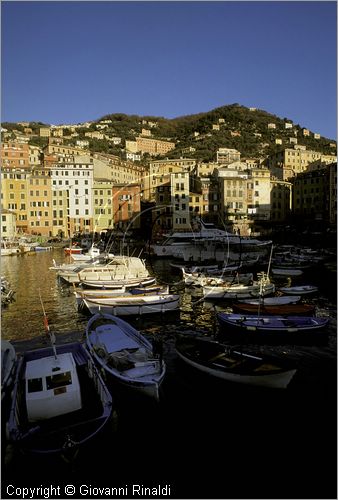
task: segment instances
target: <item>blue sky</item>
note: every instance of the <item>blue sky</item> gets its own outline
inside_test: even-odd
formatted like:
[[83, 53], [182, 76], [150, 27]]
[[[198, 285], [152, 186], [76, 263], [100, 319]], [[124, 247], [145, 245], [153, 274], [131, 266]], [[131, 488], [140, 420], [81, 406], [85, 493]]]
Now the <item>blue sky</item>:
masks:
[[97, 119], [106, 114], [117, 113], [158, 116], [169, 118], [202, 112], [236, 102], [245, 106], [259, 108], [300, 125], [331, 139], [336, 139], [337, 81], [337, 3], [321, 1], [203, 2], [187, 1], [113, 2], [79, 1], [21, 2], [1, 1], [2, 34], [1, 75], [2, 121], [39, 121], [52, 124], [75, 123]]

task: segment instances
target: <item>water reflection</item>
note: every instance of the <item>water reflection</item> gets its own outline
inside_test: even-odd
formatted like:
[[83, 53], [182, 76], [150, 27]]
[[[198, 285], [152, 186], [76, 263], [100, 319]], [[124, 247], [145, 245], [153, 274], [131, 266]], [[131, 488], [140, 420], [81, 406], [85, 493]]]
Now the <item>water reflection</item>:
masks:
[[[15, 292], [15, 301], [2, 309], [2, 337], [9, 340], [20, 340], [37, 338], [45, 334], [43, 319], [43, 312], [39, 295], [41, 295], [51, 330], [60, 335], [70, 332], [83, 332], [87, 323], [89, 315], [78, 311], [73, 292], [73, 288], [57, 280], [55, 271], [49, 269], [53, 264], [53, 260], [59, 263], [69, 261], [62, 248], [56, 248], [51, 251], [45, 252], [34, 252], [17, 256], [2, 257], [1, 262], [1, 274], [9, 281], [12, 288]], [[225, 301], [204, 301], [201, 288], [185, 286], [177, 269], [173, 268], [167, 260], [152, 260], [146, 264], [150, 273], [156, 276], [159, 282], [169, 284], [171, 292], [180, 294], [180, 310], [160, 315], [158, 314], [124, 318], [144, 333], [154, 334], [159, 332], [168, 335], [172, 332], [186, 330], [198, 330], [209, 334], [215, 332], [217, 327], [215, 311], [229, 310], [229, 304]], [[331, 330], [335, 329], [336, 323], [336, 275], [332, 273], [328, 277], [323, 269], [318, 269], [316, 274], [312, 269], [311, 276], [311, 283], [321, 285], [321, 293], [314, 299], [320, 316], [330, 315], [331, 319]], [[335, 334], [331, 342], [336, 342]]]
[[[49, 252], [35, 252], [23, 255], [6, 257], [2, 259], [2, 275], [6, 277], [15, 293], [15, 301], [7, 307], [2, 310], [2, 337], [9, 340], [21, 340], [33, 338], [44, 335], [43, 312], [39, 295], [41, 295], [51, 330], [58, 334], [74, 331], [83, 331], [88, 321], [88, 315], [78, 311], [72, 287], [63, 284], [56, 277], [56, 271], [48, 269], [53, 265], [53, 259], [59, 263], [66, 262], [67, 258], [64, 254], [63, 249], [54, 249]], [[159, 260], [151, 263], [149, 267], [150, 273], [155, 275], [160, 283], [169, 283], [172, 293], [180, 293], [180, 311], [161, 315], [127, 318], [131, 323], [141, 330], [168, 332], [170, 327], [210, 329], [214, 318], [213, 310], [205, 308], [200, 291], [193, 289], [186, 289], [178, 273], [173, 273], [168, 262]]]

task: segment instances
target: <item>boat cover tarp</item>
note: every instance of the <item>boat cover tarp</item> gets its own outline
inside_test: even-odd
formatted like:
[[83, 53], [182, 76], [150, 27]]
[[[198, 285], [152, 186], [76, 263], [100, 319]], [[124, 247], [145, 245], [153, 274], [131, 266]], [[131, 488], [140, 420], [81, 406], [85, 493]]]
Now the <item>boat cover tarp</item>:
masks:
[[92, 332], [91, 337], [92, 344], [97, 346], [104, 345], [106, 350], [108, 354], [114, 352], [119, 351], [125, 349], [136, 349], [141, 346], [116, 325], [108, 325], [104, 325], [98, 326], [94, 332]]

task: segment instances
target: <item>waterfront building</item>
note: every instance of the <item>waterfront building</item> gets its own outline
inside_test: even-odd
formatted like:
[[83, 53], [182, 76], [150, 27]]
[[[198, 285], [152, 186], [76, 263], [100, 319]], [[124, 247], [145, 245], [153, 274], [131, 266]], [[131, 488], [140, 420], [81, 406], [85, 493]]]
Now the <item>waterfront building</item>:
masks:
[[51, 188], [51, 178], [49, 169], [45, 169], [42, 167], [35, 167], [32, 170], [28, 180], [27, 199], [28, 231], [29, 234], [38, 234], [44, 236], [52, 236], [52, 210], [51, 201], [52, 197]]
[[148, 175], [145, 176], [144, 183], [144, 199], [150, 201], [155, 201], [155, 196], [158, 185], [159, 186], [167, 183], [170, 178], [170, 173], [177, 173], [182, 171], [191, 172], [194, 168], [197, 160], [189, 158], [178, 158], [169, 160], [170, 159], [151, 161], [149, 163], [149, 168]]
[[192, 222], [193, 218], [200, 217], [206, 222], [217, 224], [223, 221], [219, 218], [220, 204], [218, 185], [214, 177], [209, 178], [205, 177], [198, 182], [197, 180], [196, 184], [199, 188], [197, 192], [190, 191], [189, 196], [189, 201], [190, 223]]
[[262, 223], [270, 220], [271, 200], [271, 192], [270, 171], [266, 168], [252, 168], [249, 172], [247, 187], [247, 201], [248, 219], [253, 221], [256, 223]]
[[173, 231], [184, 231], [190, 228], [189, 194], [190, 190], [190, 177], [189, 172], [180, 171], [182, 172], [170, 173], [170, 180], [171, 196], [173, 208]]
[[93, 164], [90, 162], [84, 163], [78, 163], [75, 157], [73, 163], [64, 162], [56, 164], [51, 167], [52, 190], [56, 198], [56, 191], [66, 191], [65, 196], [62, 192], [60, 201], [66, 197], [67, 201], [66, 211], [67, 221], [67, 236], [72, 235], [76, 232], [80, 232], [85, 233], [92, 232], [93, 228], [93, 204], [92, 200], [93, 178]]
[[292, 183], [287, 181], [283, 181], [274, 177], [271, 177], [270, 184], [270, 221], [273, 223], [278, 223], [280, 224], [286, 222], [289, 218], [291, 213], [292, 191]]
[[220, 168], [217, 173], [220, 193], [220, 209], [223, 220], [229, 222], [235, 226], [241, 221], [247, 220], [248, 213], [247, 206], [248, 173], [234, 169], [226, 168]]
[[1, 213], [1, 238], [11, 239], [15, 237], [17, 233], [16, 220], [16, 214], [13, 212], [2, 208]]
[[330, 215], [329, 211], [330, 207], [330, 167], [325, 165], [321, 168], [316, 168], [300, 174], [292, 179], [293, 189], [293, 213], [295, 220], [311, 224], [315, 222], [322, 222], [329, 223], [330, 219]]
[[6, 168], [4, 166], [1, 170], [1, 210], [8, 210], [16, 215], [16, 225], [18, 232], [28, 233], [28, 221], [27, 212], [28, 208], [27, 203], [27, 180], [30, 174], [30, 169], [24, 169]]
[[111, 229], [113, 226], [112, 214], [113, 208], [113, 201], [112, 182], [107, 179], [103, 179], [95, 178], [93, 185], [93, 191], [94, 227], [94, 231], [99, 233], [104, 230]]
[[151, 221], [152, 226], [152, 230], [150, 233], [153, 237], [160, 236], [165, 232], [172, 229], [173, 225], [172, 215], [173, 211], [170, 180], [170, 175], [167, 175], [167, 182], [157, 186], [155, 189], [155, 202], [153, 210], [151, 210], [152, 214]]
[[116, 184], [114, 183], [112, 187], [112, 222], [113, 228], [119, 229], [123, 231], [138, 229], [140, 228], [140, 220], [142, 193], [140, 184]]

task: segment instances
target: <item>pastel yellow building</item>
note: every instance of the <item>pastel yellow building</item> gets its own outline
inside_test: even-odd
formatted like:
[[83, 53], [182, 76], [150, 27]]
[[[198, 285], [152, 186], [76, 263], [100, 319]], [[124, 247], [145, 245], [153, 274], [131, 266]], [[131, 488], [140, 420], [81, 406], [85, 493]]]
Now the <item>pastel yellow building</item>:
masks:
[[16, 216], [16, 227], [18, 232], [27, 232], [28, 228], [28, 223], [27, 212], [28, 208], [27, 201], [27, 191], [28, 179], [31, 171], [27, 170], [22, 171], [13, 169], [3, 168], [1, 171], [1, 208], [13, 212]]
[[94, 230], [96, 232], [100, 232], [104, 230], [113, 228], [113, 203], [112, 182], [107, 179], [95, 179], [93, 186], [93, 202], [94, 218], [93, 216]]
[[28, 224], [28, 228], [27, 232], [30, 234], [38, 234], [44, 236], [53, 236], [52, 219], [52, 200], [51, 179], [50, 170], [38, 167], [33, 169], [31, 175], [28, 180], [27, 200]]

